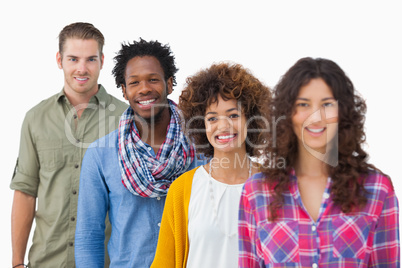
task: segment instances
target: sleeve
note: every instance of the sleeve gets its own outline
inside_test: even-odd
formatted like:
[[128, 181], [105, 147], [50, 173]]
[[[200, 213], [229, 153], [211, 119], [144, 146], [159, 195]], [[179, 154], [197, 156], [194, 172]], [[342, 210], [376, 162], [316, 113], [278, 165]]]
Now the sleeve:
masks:
[[368, 267], [380, 267], [395, 268], [400, 267], [400, 249], [399, 226], [399, 214], [398, 201], [394, 191], [392, 191], [386, 196], [381, 214], [378, 220], [373, 239], [373, 249], [370, 258]]
[[108, 190], [102, 170], [102, 166], [96, 153], [96, 148], [89, 148], [84, 157], [80, 177], [80, 181], [77, 214], [77, 220], [75, 238], [75, 259], [77, 268], [84, 267], [94, 267], [104, 268], [104, 262], [105, 220], [109, 205], [109, 201]]
[[25, 117], [24, 121], [22, 125], [21, 132], [19, 154], [13, 177], [10, 186], [11, 190], [18, 190], [35, 197], [37, 196], [38, 187], [39, 183], [39, 170], [40, 168], [38, 155], [36, 146], [31, 127], [31, 123], [34, 119], [34, 112], [28, 112]]
[[[154, 260], [150, 268], [174, 268], [175, 266], [182, 267], [175, 263], [184, 261], [178, 259], [180, 258], [177, 254], [177, 252], [184, 252], [184, 243], [182, 246], [177, 242], [182, 234], [175, 234], [175, 226], [177, 225], [181, 215], [175, 215], [175, 200], [179, 198], [176, 193], [177, 190], [175, 186], [180, 181], [175, 181], [171, 186], [169, 190], [167, 195], [161, 223], [157, 247]], [[181, 227], [179, 230], [183, 228], [187, 228], [187, 225]]]
[[[257, 227], [250, 203], [247, 194], [246, 188], [244, 188], [240, 199], [239, 216], [239, 268], [252, 268], [265, 267], [264, 260], [260, 256], [261, 249], [259, 247], [260, 244], [258, 236], [256, 232]], [[246, 183], [245, 187], [248, 185]]]

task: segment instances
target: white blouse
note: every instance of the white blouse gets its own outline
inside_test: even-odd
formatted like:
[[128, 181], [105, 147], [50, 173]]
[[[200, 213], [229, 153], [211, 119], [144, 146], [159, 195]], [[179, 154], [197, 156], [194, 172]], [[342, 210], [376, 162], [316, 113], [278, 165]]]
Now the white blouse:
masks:
[[[209, 267], [229, 268], [238, 267], [238, 216], [240, 197], [244, 183], [233, 185], [222, 183], [210, 177], [207, 171], [202, 166], [196, 170], [193, 180], [188, 214], [189, 220], [188, 225], [189, 247], [189, 251], [187, 263], [187, 267], [193, 268], [198, 267], [202, 268]], [[214, 206], [217, 212], [215, 216], [214, 210]]]

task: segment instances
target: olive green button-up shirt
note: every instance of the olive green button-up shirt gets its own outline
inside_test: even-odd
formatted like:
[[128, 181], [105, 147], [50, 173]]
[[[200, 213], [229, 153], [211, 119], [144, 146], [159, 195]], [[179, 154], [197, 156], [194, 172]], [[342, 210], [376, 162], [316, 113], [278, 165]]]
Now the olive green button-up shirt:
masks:
[[15, 172], [10, 187], [14, 190], [18, 190], [37, 198], [37, 208], [35, 216], [36, 226], [31, 247], [29, 253], [29, 266], [42, 268], [51, 267], [75, 267], [74, 256], [74, 239], [76, 222], [79, 180], [82, 159], [88, 146], [94, 141], [113, 131], [118, 127], [120, 116], [128, 106], [123, 102], [108, 94], [100, 84], [98, 92], [91, 100], [79, 119], [76, 111], [84, 107], [72, 106], [63, 91], [43, 101], [26, 113], [22, 128], [19, 155]]

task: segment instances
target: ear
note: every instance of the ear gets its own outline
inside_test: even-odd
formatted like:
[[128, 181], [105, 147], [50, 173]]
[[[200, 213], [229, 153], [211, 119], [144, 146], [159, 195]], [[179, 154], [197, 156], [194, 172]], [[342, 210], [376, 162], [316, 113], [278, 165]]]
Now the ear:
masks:
[[173, 91], [173, 77], [170, 77], [167, 81], [167, 95], [171, 94]]
[[126, 89], [124, 85], [122, 83], [121, 85], [122, 91], [124, 99], [127, 100], [128, 100], [127, 96], [126, 95]]
[[56, 54], [56, 58], [57, 64], [59, 68], [59, 69], [63, 69], [62, 64], [62, 56], [60, 52], [57, 52]]
[[100, 60], [101, 60], [101, 64], [100, 69], [102, 69], [104, 62], [104, 54], [102, 53]]

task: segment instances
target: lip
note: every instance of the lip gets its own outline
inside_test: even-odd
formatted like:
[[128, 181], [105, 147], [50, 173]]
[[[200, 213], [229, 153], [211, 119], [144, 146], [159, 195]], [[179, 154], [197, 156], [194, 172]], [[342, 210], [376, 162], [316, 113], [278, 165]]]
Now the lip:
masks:
[[235, 133], [223, 133], [215, 135], [215, 140], [219, 143], [228, 143], [236, 139], [238, 135]]
[[322, 135], [326, 131], [326, 127], [319, 127], [321, 128], [315, 127], [305, 127], [305, 129], [309, 134], [310, 135], [314, 137], [318, 137]]
[[75, 81], [76, 81], [80, 84], [84, 84], [90, 79], [87, 77], [74, 77]]
[[136, 102], [141, 109], [148, 109], [150, 108], [156, 103], [157, 99], [158, 98], [143, 98], [141, 99], [137, 99]]

